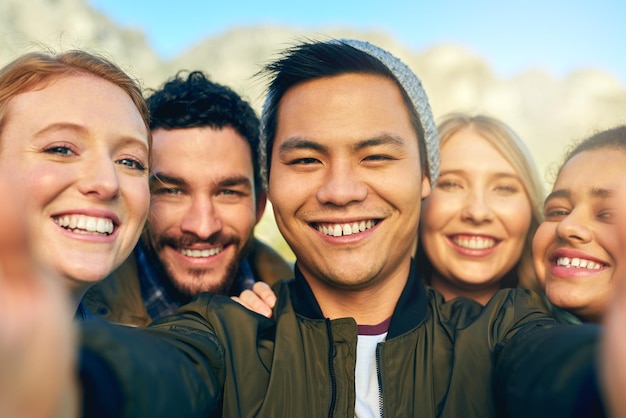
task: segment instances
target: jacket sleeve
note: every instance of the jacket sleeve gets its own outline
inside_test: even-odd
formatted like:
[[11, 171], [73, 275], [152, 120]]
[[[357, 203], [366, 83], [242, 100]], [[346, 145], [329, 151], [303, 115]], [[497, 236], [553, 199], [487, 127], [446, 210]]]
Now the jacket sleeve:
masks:
[[499, 416], [512, 418], [523, 417], [605, 417], [600, 397], [596, 374], [596, 363], [599, 335], [599, 327], [595, 325], [553, 325], [551, 326], [538, 326], [518, 332], [514, 337], [498, 346], [496, 352], [496, 363], [494, 381], [495, 393], [499, 411]]
[[[220, 409], [224, 377], [223, 372], [224, 351], [205, 317], [189, 309], [168, 319], [166, 328], [131, 328], [107, 323], [101, 320], [86, 321], [81, 324], [81, 336], [82, 342], [79, 371], [83, 392], [83, 406], [84, 416], [149, 418], [164, 417], [209, 417]], [[197, 305], [206, 309], [206, 300]]]

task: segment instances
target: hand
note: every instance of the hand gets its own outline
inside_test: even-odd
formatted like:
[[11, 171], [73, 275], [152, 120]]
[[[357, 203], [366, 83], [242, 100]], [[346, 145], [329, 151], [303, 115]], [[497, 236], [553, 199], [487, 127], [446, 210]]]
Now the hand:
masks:
[[7, 197], [0, 202], [0, 297], [0, 417], [24, 418], [31, 417], [45, 418], [78, 416], [78, 399], [74, 374], [75, 340], [72, 309], [61, 280], [53, 274], [37, 267], [30, 255], [24, 227], [18, 212], [19, 196], [11, 191], [8, 186], [0, 182], [0, 195]]
[[249, 309], [261, 315], [271, 318], [272, 314], [272, 309], [276, 302], [276, 297], [270, 286], [266, 282], [259, 281], [254, 284], [252, 290], [244, 290], [239, 297], [232, 297], [232, 299]]
[[605, 329], [601, 344], [600, 363], [601, 384], [609, 416], [614, 417], [626, 417], [626, 398], [623, 391], [626, 386], [626, 214], [624, 210], [626, 203], [626, 190], [620, 190], [616, 198], [617, 202], [617, 211], [616, 228], [619, 235], [619, 241], [621, 245], [621, 257], [617, 260], [617, 264], [613, 279], [615, 290], [613, 297], [604, 318], [603, 324]]

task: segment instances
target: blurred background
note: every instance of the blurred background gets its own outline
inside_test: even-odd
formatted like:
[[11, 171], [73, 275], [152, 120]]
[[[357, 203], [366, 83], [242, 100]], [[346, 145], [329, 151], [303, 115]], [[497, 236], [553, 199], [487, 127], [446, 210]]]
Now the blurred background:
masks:
[[[45, 48], [60, 50], [77, 47], [104, 54], [140, 80], [145, 89], [154, 88], [181, 69], [206, 71], [214, 81], [228, 85], [246, 98], [260, 111], [264, 86], [252, 76], [282, 48], [304, 38], [352, 37], [367, 40], [387, 49], [407, 63], [421, 77], [436, 118], [453, 110], [486, 113], [504, 120], [523, 138], [534, 156], [548, 188], [567, 147], [595, 131], [626, 122], [626, 56], [624, 52], [626, 3], [620, 0], [499, 0], [477, 0], [470, 2], [457, 0], [409, 1], [379, 0], [298, 2], [282, 0], [225, 2], [193, 0], [162, 1], [134, 0], [0, 0], [0, 67], [23, 52]], [[288, 258], [292, 257], [276, 230], [272, 215], [269, 209], [256, 231], [258, 236], [274, 245]]]

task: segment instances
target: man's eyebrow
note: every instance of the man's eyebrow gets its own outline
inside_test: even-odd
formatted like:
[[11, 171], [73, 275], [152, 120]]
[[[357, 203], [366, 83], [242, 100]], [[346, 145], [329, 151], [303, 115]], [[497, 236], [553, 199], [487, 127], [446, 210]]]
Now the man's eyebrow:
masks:
[[384, 145], [399, 146], [404, 147], [406, 143], [403, 138], [396, 135], [388, 134], [385, 133], [372, 138], [367, 139], [359, 142], [352, 148], [356, 151], [369, 147]]
[[223, 178], [218, 181], [218, 184], [224, 187], [241, 186], [241, 185], [245, 186], [250, 189], [252, 188], [251, 179], [245, 176], [229, 176]]
[[326, 147], [314, 141], [308, 140], [304, 138], [300, 137], [291, 137], [282, 143], [279, 147], [278, 152], [284, 152], [292, 150], [303, 149], [311, 149], [322, 152], [324, 152], [328, 149]]
[[[370, 147], [382, 145], [404, 146], [406, 142], [399, 136], [388, 134], [383, 134], [360, 141], [353, 147], [355, 151]], [[327, 152], [327, 147], [316, 142], [300, 137], [293, 137], [288, 139], [279, 146], [279, 152], [281, 152], [298, 149], [310, 149], [322, 152]]]
[[170, 176], [166, 174], [158, 173], [154, 173], [150, 175], [149, 180], [150, 184], [160, 183], [181, 186], [186, 184], [185, 181], [178, 177]]

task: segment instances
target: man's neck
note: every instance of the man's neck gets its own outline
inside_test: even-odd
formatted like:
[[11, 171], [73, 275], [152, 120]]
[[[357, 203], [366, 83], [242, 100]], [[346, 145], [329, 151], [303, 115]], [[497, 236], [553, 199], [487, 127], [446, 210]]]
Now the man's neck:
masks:
[[317, 280], [307, 280], [324, 316], [330, 319], [352, 317], [360, 325], [377, 325], [392, 315], [402, 292], [407, 282], [410, 266], [399, 271], [395, 277], [385, 280], [374, 281], [365, 288], [355, 289], [342, 289], [328, 283]]

